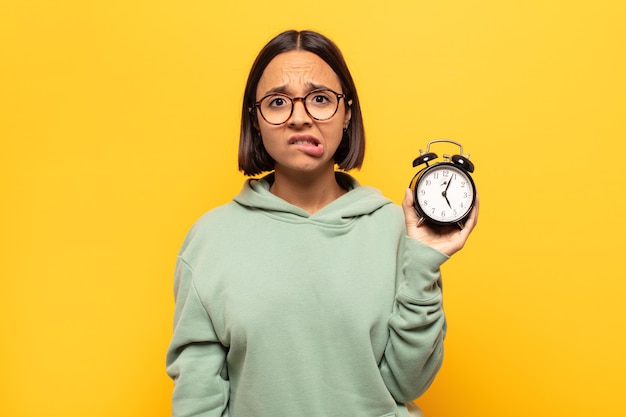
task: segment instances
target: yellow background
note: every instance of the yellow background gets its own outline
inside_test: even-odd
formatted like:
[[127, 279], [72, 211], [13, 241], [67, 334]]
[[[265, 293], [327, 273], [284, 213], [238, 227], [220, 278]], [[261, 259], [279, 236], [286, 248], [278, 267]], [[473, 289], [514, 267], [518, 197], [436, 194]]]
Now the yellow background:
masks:
[[621, 1], [493, 0], [395, 1], [179, 1], [101, 0], [81, 1], [3, 0], [0, 6], [0, 274], [1, 278], [0, 415], [11, 417], [168, 417], [172, 384], [165, 375], [164, 356], [170, 334], [173, 309], [172, 276], [176, 253], [188, 228], [205, 210], [230, 200], [244, 181], [236, 166], [240, 103], [246, 76], [255, 55], [265, 42], [285, 28], [317, 29], [335, 40], [344, 52], [360, 91], [369, 142], [364, 168], [354, 175], [399, 202], [414, 171], [410, 162], [430, 139], [449, 138], [461, 142], [474, 163], [482, 206], [479, 225], [465, 250], [443, 267], [449, 329], [444, 367], [430, 390], [418, 401], [428, 417], [625, 416], [626, 293], [624, 242], [626, 127], [625, 7]]

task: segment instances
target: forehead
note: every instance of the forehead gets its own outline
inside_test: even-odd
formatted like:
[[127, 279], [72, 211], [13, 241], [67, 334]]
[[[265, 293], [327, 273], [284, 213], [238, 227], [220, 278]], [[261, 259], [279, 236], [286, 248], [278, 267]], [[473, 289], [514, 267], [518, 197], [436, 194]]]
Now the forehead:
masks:
[[305, 51], [289, 51], [278, 55], [272, 59], [265, 69], [259, 81], [257, 88], [257, 95], [266, 93], [270, 90], [282, 89], [287, 93], [296, 94], [300, 94], [305, 90], [309, 90], [313, 87], [320, 86], [324, 86], [337, 91], [341, 90], [341, 84], [339, 78], [329, 65], [321, 58], [317, 55], [311, 52]]

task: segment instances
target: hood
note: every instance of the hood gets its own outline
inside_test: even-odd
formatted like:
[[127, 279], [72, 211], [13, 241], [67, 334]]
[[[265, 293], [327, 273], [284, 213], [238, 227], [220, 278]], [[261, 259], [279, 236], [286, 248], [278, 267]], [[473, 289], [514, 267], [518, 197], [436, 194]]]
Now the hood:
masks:
[[273, 217], [278, 217], [286, 221], [310, 220], [331, 225], [345, 224], [347, 220], [370, 214], [384, 206], [393, 203], [385, 197], [376, 188], [362, 186], [352, 177], [346, 173], [336, 172], [337, 181], [350, 191], [313, 214], [287, 202], [271, 193], [269, 190], [274, 178], [272, 173], [260, 179], [250, 179], [246, 181], [242, 190], [234, 199], [236, 203], [249, 208], [263, 210]]

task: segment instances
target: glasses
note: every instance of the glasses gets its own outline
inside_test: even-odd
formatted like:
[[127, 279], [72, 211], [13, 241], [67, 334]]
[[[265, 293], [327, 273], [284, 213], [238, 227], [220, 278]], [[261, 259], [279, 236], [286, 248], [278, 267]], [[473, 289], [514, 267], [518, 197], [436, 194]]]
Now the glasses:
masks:
[[280, 93], [272, 93], [265, 96], [260, 100], [254, 104], [250, 111], [257, 109], [265, 121], [273, 125], [280, 125], [285, 123], [291, 116], [293, 112], [295, 102], [300, 101], [303, 103], [306, 113], [315, 120], [320, 121], [330, 120], [337, 112], [341, 98], [345, 99], [345, 95], [329, 89], [316, 89], [301, 97], [293, 97]]

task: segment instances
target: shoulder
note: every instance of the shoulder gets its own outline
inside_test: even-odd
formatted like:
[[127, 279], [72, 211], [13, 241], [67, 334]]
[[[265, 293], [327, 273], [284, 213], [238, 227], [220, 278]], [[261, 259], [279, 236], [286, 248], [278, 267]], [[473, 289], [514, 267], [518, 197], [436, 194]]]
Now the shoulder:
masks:
[[405, 233], [405, 223], [404, 214], [402, 208], [398, 205], [392, 202], [392, 203], [385, 205], [381, 207], [378, 214], [384, 219], [385, 223], [394, 228], [398, 233], [403, 234]]
[[180, 251], [181, 256], [193, 246], [205, 246], [214, 242], [218, 242], [222, 239], [226, 238], [233, 224], [237, 224], [242, 215], [242, 207], [232, 201], [223, 205], [214, 208], [206, 212], [196, 220], [189, 230], [185, 238]]
[[350, 204], [355, 214], [359, 214], [359, 218], [363, 221], [375, 224], [380, 228], [390, 229], [395, 234], [403, 234], [405, 229], [404, 213], [401, 206], [395, 203], [384, 195], [381, 191], [374, 187], [368, 186], [359, 186], [349, 192], [354, 195]]

